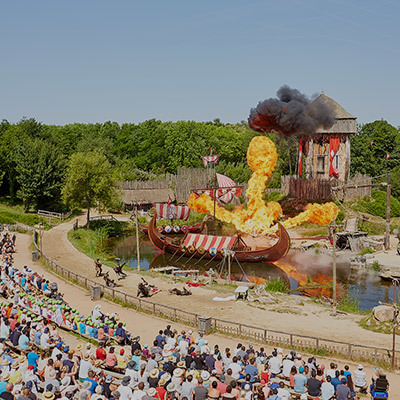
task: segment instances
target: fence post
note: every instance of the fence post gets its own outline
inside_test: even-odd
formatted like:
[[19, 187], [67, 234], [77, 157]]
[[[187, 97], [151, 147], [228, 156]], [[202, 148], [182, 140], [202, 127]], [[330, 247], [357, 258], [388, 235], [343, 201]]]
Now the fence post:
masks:
[[177, 320], [177, 311], [175, 307], [174, 310], [174, 319]]
[[115, 291], [116, 290], [112, 289], [112, 294], [113, 300], [115, 297]]
[[351, 360], [352, 350], [352, 345], [350, 344], [348, 344], [348, 356]]
[[127, 304], [127, 297], [126, 293], [124, 294], [125, 304]]
[[239, 335], [243, 334], [242, 333], [242, 326], [243, 325], [239, 324]]
[[156, 314], [156, 306], [154, 302], [153, 305], [153, 313]]
[[377, 358], [377, 348], [374, 348], [374, 360], [376, 364]]
[[316, 338], [316, 350], [318, 353], [319, 349], [319, 340], [320, 339]]
[[264, 342], [268, 341], [267, 340], [267, 331], [268, 330], [264, 329]]
[[294, 335], [290, 334], [290, 346], [293, 347], [293, 336]]

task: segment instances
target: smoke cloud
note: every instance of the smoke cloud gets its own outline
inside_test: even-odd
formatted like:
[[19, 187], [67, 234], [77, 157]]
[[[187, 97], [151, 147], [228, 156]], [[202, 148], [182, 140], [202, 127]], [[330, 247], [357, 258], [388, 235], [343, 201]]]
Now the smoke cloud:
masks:
[[284, 84], [277, 92], [277, 98], [270, 98], [259, 103], [256, 108], [251, 109], [248, 121], [250, 128], [258, 132], [277, 132], [284, 135], [314, 135], [317, 129], [321, 127], [328, 129], [334, 124], [335, 119], [333, 110], [325, 104], [318, 102], [313, 102], [305, 95], [296, 89], [293, 89]]

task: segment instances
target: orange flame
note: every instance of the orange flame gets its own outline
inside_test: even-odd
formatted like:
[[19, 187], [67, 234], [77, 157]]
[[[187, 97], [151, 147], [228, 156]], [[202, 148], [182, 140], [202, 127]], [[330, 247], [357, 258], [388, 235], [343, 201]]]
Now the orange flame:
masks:
[[[233, 224], [237, 230], [246, 233], [270, 234], [276, 231], [277, 225], [273, 223], [282, 213], [282, 209], [279, 203], [272, 201], [265, 204], [264, 197], [266, 185], [275, 168], [278, 156], [275, 146], [271, 139], [264, 136], [257, 136], [251, 140], [247, 153], [247, 162], [253, 173], [248, 183], [246, 194], [248, 201], [246, 210], [241, 206], [237, 207], [234, 211], [230, 211], [218, 206], [216, 208], [216, 218], [227, 223]], [[328, 203], [323, 205], [317, 204], [311, 204], [307, 205], [306, 210], [293, 218], [290, 218], [283, 223], [286, 228], [292, 227], [308, 221], [320, 224], [329, 224], [334, 218], [338, 207], [333, 203]], [[214, 209], [214, 203], [210, 196], [203, 194], [197, 198], [193, 192], [189, 197], [188, 204], [190, 208], [200, 213], [212, 213]]]

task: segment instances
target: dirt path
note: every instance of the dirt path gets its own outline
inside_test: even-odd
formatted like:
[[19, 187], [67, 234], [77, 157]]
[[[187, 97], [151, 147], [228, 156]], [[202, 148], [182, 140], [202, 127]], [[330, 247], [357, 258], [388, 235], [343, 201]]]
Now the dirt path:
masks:
[[[27, 234], [17, 234], [17, 252], [15, 255], [15, 264], [19, 269], [24, 265], [28, 265], [40, 274], [41, 274], [56, 282], [70, 304], [79, 309], [81, 313], [87, 314], [91, 312], [96, 304], [100, 304], [103, 312], [108, 313], [117, 312], [122, 320], [127, 322], [127, 327], [129, 331], [136, 335], [140, 335], [144, 343], [151, 343], [160, 329], [166, 326], [167, 322], [161, 318], [139, 313], [133, 310], [122, 307], [116, 304], [103, 299], [95, 302], [91, 300], [89, 294], [83, 289], [77, 286], [72, 285], [43, 267], [40, 263], [31, 261], [31, 236]], [[217, 334], [207, 335], [210, 345], [219, 344], [220, 348], [230, 347], [231, 349], [236, 346], [237, 340], [225, 337]], [[391, 396], [400, 395], [400, 375], [396, 373], [388, 373], [387, 376], [391, 385], [390, 390]], [[368, 377], [372, 376], [373, 370], [371, 366], [366, 366], [365, 368]], [[347, 362], [352, 372], [355, 369], [358, 363], [351, 362]], [[331, 360], [318, 357], [318, 361], [327, 365]], [[173, 324], [178, 331], [188, 328], [178, 324]], [[68, 343], [75, 345], [77, 340], [76, 338], [68, 338]], [[345, 362], [338, 360], [338, 364], [343, 366]], [[275, 318], [279, 314], [275, 313]], [[269, 351], [273, 349], [267, 347]], [[59, 247], [62, 248], [62, 242]]]
[[[219, 293], [215, 290], [203, 288], [193, 288], [189, 307], [187, 298], [170, 295], [168, 289], [179, 285], [164, 277], [149, 278], [150, 282], [160, 288], [162, 292], [153, 297], [154, 301], [206, 315], [232, 321], [240, 321], [246, 324], [277, 330], [350, 342], [367, 345], [391, 348], [391, 336], [364, 330], [357, 323], [361, 317], [349, 314], [332, 317], [330, 309], [316, 304], [306, 298], [302, 303], [297, 296], [279, 296], [279, 304], [256, 306], [242, 302], [218, 302], [211, 300], [215, 296], [226, 297], [230, 293]], [[102, 278], [96, 278], [94, 273], [93, 260], [77, 250], [70, 242], [67, 237], [67, 233], [72, 228], [73, 220], [59, 225], [44, 233], [43, 242], [43, 250], [49, 257], [65, 267], [103, 283]], [[120, 289], [135, 296], [140, 275], [134, 272], [129, 272], [126, 279], [118, 281], [121, 285]], [[85, 216], [80, 216], [80, 223], [84, 224]], [[113, 271], [110, 276], [114, 276]]]

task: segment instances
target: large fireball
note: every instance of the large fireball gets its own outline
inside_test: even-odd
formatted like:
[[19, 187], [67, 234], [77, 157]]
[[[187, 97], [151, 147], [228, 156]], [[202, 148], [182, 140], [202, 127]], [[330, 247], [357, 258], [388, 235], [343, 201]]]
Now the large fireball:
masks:
[[[237, 207], [234, 211], [229, 211], [219, 206], [216, 207], [216, 218], [224, 222], [233, 224], [237, 230], [246, 233], [250, 233], [267, 234], [275, 232], [277, 228], [275, 221], [282, 212], [280, 204], [272, 201], [265, 204], [264, 197], [266, 185], [275, 168], [278, 156], [274, 143], [268, 138], [264, 136], [257, 136], [251, 140], [247, 153], [247, 162], [253, 173], [248, 183], [246, 194], [248, 201], [246, 210], [241, 206]], [[319, 204], [308, 204], [305, 211], [293, 218], [289, 218], [282, 223], [287, 229], [305, 222], [311, 222], [323, 225], [329, 224], [335, 217], [338, 207], [333, 203], [327, 203], [323, 205]], [[209, 196], [204, 194], [197, 198], [193, 192], [189, 197], [188, 204], [190, 208], [200, 213], [206, 212], [212, 213], [214, 209], [213, 199]]]

